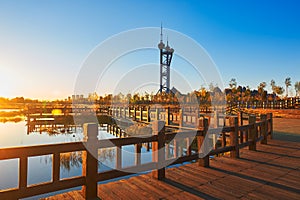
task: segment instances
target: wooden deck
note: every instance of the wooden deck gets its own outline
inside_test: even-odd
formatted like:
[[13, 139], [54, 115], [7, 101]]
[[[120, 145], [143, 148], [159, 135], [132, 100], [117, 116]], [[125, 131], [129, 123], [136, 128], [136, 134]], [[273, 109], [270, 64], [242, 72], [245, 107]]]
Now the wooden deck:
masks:
[[[98, 196], [102, 199], [173, 199], [271, 199], [291, 199], [300, 200], [300, 143], [275, 140], [269, 140], [267, 145], [257, 145], [257, 151], [250, 151], [247, 149], [242, 149], [240, 153], [240, 159], [235, 159], [224, 157], [218, 157], [211, 160], [209, 168], [199, 167], [197, 163], [182, 165], [178, 167], [170, 168], [166, 170], [166, 178], [163, 182], [151, 178], [151, 174], [141, 175], [118, 181], [105, 184], [98, 185]], [[45, 198], [45, 200], [54, 200], [69, 199], [75, 200], [84, 199], [80, 190]]]

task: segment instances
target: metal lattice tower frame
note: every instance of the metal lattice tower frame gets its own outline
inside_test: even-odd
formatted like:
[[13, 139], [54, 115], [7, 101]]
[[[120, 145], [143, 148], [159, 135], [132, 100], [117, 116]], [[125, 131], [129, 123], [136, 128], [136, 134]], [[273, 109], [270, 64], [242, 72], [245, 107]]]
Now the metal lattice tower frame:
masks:
[[168, 43], [168, 39], [167, 41], [167, 45], [166, 46], [163, 42], [162, 25], [161, 28], [161, 35], [160, 33], [161, 38], [160, 42], [158, 45], [158, 47], [160, 51], [160, 87], [159, 91], [160, 93], [164, 92], [169, 93], [170, 91], [170, 67], [172, 59], [173, 53], [174, 53], [174, 49], [169, 47]]

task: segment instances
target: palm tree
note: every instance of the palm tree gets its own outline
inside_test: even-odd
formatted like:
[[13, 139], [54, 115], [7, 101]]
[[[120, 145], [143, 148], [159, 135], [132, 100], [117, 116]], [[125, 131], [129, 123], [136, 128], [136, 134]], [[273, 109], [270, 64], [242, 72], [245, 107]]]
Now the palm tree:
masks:
[[276, 86], [275, 89], [275, 93], [278, 95], [282, 95], [284, 92], [284, 88], [279, 86]]
[[274, 80], [272, 79], [270, 83], [273, 93], [275, 93], [275, 91], [276, 85]]
[[135, 104], [139, 103], [140, 99], [141, 99], [139, 93], [135, 93], [133, 96], [133, 103]]
[[288, 95], [288, 87], [291, 86], [291, 79], [292, 78], [288, 77], [285, 79], [286, 91], [286, 98]]
[[264, 89], [266, 86], [267, 85], [266, 82], [261, 82], [258, 87], [258, 93], [260, 94], [260, 98], [261, 102], [265, 99], [263, 97], [264, 93]]
[[266, 86], [267, 85], [266, 82], [261, 82], [258, 87], [258, 89], [264, 89]]
[[230, 89], [231, 89], [230, 94], [230, 99], [229, 103], [230, 101], [230, 106], [232, 106], [232, 102], [234, 102], [234, 98], [236, 91], [237, 82], [235, 78], [232, 78], [229, 83]]
[[295, 82], [295, 86], [294, 84], [295, 87], [296, 95], [300, 96], [300, 81], [298, 82], [299, 81]]
[[236, 79], [234, 78], [232, 78], [229, 83], [230, 88], [232, 89], [236, 87], [237, 85]]

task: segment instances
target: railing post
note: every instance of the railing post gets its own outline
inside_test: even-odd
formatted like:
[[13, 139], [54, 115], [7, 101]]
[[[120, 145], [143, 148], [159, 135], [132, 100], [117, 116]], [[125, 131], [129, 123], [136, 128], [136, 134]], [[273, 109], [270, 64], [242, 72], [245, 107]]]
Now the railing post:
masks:
[[181, 107], [179, 110], [179, 127], [183, 127], [184, 126], [183, 117], [183, 110]]
[[52, 180], [54, 183], [59, 181], [60, 177], [60, 153], [54, 153], [53, 155], [52, 168], [52, 172], [53, 180]]
[[158, 120], [159, 120], [159, 108], [156, 108], [155, 111], [155, 116], [153, 120], [153, 121]]
[[165, 177], [165, 165], [164, 167], [165, 161], [165, 123], [166, 122], [157, 120], [152, 122], [152, 134], [154, 135], [158, 135], [158, 139], [157, 142], [152, 142], [152, 160], [157, 163], [157, 165], [156, 169], [152, 171], [152, 177], [157, 179], [160, 180], [164, 179]]
[[128, 118], [132, 119], [133, 121], [134, 119], [134, 114], [133, 116], [134, 112], [133, 114], [134, 111], [131, 106], [130, 108], [129, 106], [128, 111]]
[[249, 130], [248, 138], [249, 136], [249, 138], [252, 142], [253, 143], [249, 145], [249, 150], [257, 151], [256, 150], [256, 129], [255, 125], [256, 117], [255, 115], [249, 115], [249, 119], [247, 120], [249, 120], [248, 124], [251, 125], [255, 126], [253, 128]]
[[186, 138], [186, 155], [189, 156], [191, 155], [192, 151], [192, 150], [191, 146], [192, 142], [191, 138], [187, 137], [189, 138]]
[[267, 144], [267, 136], [268, 132], [267, 127], [268, 123], [267, 125], [268, 121], [267, 123], [267, 116], [266, 114], [262, 114], [260, 115], [260, 119], [263, 123], [264, 122], [261, 126], [261, 131], [263, 135], [263, 141], [262, 139], [261, 144]]
[[151, 121], [150, 112], [150, 107], [147, 107], [146, 113], [147, 111], [146, 115], [147, 113], [147, 122], [150, 122]]
[[86, 179], [86, 186], [85, 184], [82, 189], [85, 197], [85, 199], [90, 200], [99, 199], [97, 196], [97, 186], [98, 164], [98, 151], [97, 144], [98, 138], [97, 140], [98, 132], [98, 125], [94, 123], [87, 123], [83, 125], [84, 133], [84, 140], [86, 143], [86, 151], [83, 151], [82, 160], [83, 158], [82, 168], [82, 172]]
[[201, 157], [200, 157], [204, 150], [205, 153], [207, 148], [205, 145], [205, 137], [207, 133], [208, 129], [208, 119], [207, 119], [203, 117], [198, 119], [198, 129], [203, 129], [204, 134], [202, 135], [204, 136], [196, 136], [197, 142], [198, 152], [200, 159], [199, 157], [198, 162], [199, 166], [205, 167], [209, 167], [209, 155], [205, 155]]
[[178, 153], [178, 141], [175, 139], [173, 139], [173, 158], [177, 158], [179, 154]]
[[123, 108], [119, 107], [118, 116], [120, 118], [122, 118], [122, 109]]
[[123, 111], [122, 109], [123, 114], [123, 118], [126, 119], [127, 118], [126, 115], [126, 107], [123, 107]]
[[115, 117], [115, 108], [113, 106], [111, 109], [111, 113], [112, 117]]
[[119, 170], [122, 168], [122, 146], [116, 146], [116, 154], [115, 158], [116, 156], [115, 160], [116, 159], [115, 167], [118, 171]]
[[142, 144], [140, 143], [136, 144], [135, 145], [135, 165], [141, 165], [141, 152]]
[[143, 108], [141, 106], [139, 110], [140, 112], [140, 113], [139, 117], [141, 122], [143, 121]]
[[25, 155], [24, 157], [21, 157], [19, 161], [19, 188], [21, 191], [26, 189], [27, 188], [27, 184], [28, 168], [28, 159]]
[[170, 125], [170, 109], [168, 106], [165, 111], [165, 122], [167, 126]]
[[214, 114], [214, 128], [218, 128], [219, 124], [218, 119], [218, 113], [215, 109]]
[[239, 112], [238, 113], [238, 122], [242, 127], [243, 123], [243, 112], [241, 111]]
[[233, 146], [234, 146], [234, 150], [230, 151], [230, 157], [233, 158], [239, 158], [239, 152], [238, 135], [238, 117], [230, 117], [229, 120], [230, 126], [233, 126], [234, 127], [234, 131], [230, 132], [230, 145]]
[[136, 107], [134, 107], [134, 111], [133, 114], [134, 116], [133, 115], [133, 120], [136, 121]]
[[273, 139], [273, 117], [272, 113], [268, 113], [268, 118], [267, 116], [268, 122], [268, 130], [269, 128], [268, 132], [270, 129], [270, 134], [267, 136], [271, 139]]
[[195, 113], [195, 121], [198, 120], [200, 113], [199, 107], [197, 107]]

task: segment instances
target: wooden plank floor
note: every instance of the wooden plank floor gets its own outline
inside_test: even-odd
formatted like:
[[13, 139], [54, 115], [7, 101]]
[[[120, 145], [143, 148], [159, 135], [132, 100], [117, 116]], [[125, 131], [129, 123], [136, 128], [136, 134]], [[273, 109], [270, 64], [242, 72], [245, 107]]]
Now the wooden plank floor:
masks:
[[[257, 151], [250, 151], [246, 149], [241, 150], [240, 159], [233, 159], [225, 157], [218, 157], [210, 160], [210, 168], [199, 167], [196, 163], [188, 164], [166, 170], [166, 179], [163, 181], [152, 179], [150, 174], [142, 175], [119, 181], [98, 185], [98, 196], [102, 199], [109, 199], [113, 200], [118, 199], [130, 199], [134, 200], [139, 199], [234, 199], [290, 199], [300, 200], [300, 143], [274, 140], [270, 140], [267, 145], [257, 145]], [[45, 198], [45, 200], [57, 200], [66, 199], [75, 200], [84, 199], [80, 191], [72, 191], [72, 192], [61, 194], [51, 197]]]

